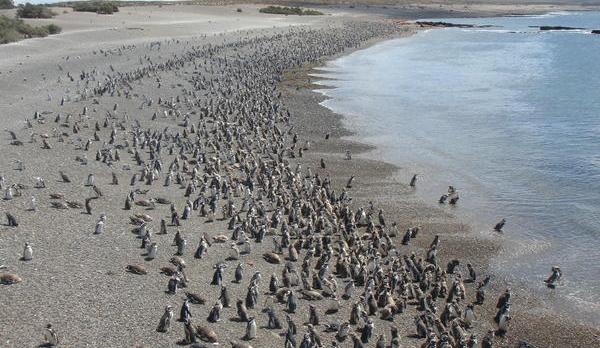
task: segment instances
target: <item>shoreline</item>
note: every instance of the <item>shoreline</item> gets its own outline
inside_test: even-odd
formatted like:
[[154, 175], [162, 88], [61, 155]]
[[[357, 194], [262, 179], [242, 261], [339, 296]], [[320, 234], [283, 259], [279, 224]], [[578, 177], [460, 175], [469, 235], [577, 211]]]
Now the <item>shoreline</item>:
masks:
[[[499, 255], [503, 244], [511, 242], [484, 236], [473, 230], [473, 221], [467, 221], [424, 201], [410, 189], [406, 183], [400, 183], [397, 176], [401, 168], [374, 156], [377, 151], [376, 146], [362, 142], [355, 132], [347, 128], [343, 120], [345, 116], [337, 113], [322, 104], [330, 98], [318, 90], [336, 88], [319, 82], [336, 78], [316, 76], [322, 72], [321, 68], [331, 61], [386, 41], [405, 38], [426, 29], [415, 28], [406, 35], [376, 40], [365, 45], [325, 59], [319, 65], [308, 68], [302, 68], [295, 72], [295, 81], [306, 80], [295, 85], [289, 79], [282, 82], [287, 93], [284, 100], [289, 101], [298, 98], [313, 104], [310, 110], [318, 110], [325, 123], [321, 128], [334, 130], [328, 142], [318, 138], [324, 134], [319, 130], [303, 129], [313, 144], [318, 155], [336, 163], [334, 169], [327, 171], [333, 180], [342, 184], [344, 177], [354, 173], [343, 168], [345, 148], [352, 152], [352, 167], [358, 167], [358, 173], [364, 178], [364, 182], [357, 176], [355, 183], [370, 186], [376, 184], [381, 188], [365, 192], [353, 192], [357, 205], [365, 205], [372, 201], [378, 206], [389, 206], [385, 213], [397, 213], [400, 232], [403, 227], [430, 225], [430, 229], [427, 233], [442, 235], [449, 240], [443, 240], [454, 252], [443, 255], [442, 260], [456, 258], [463, 260], [466, 256], [474, 264], [493, 275], [493, 288], [499, 295], [509, 282], [514, 286], [520, 284], [515, 281], [508, 281], [490, 271], [491, 262]], [[580, 345], [594, 345], [600, 332], [593, 323], [576, 317], [571, 312], [565, 315], [557, 311], [555, 307], [541, 302], [531, 289], [517, 288], [511, 287], [512, 292], [517, 291], [516, 300], [517, 306], [514, 317], [509, 336], [500, 346], [513, 346], [521, 342], [528, 342], [536, 346], [559, 347], [568, 346], [576, 336]], [[388, 196], [383, 199], [375, 200], [375, 195], [397, 191], [398, 197]], [[441, 233], [434, 233], [440, 224], [449, 230]], [[494, 308], [486, 308], [486, 316], [493, 316]], [[294, 88], [308, 89], [304, 92], [290, 91]], [[400, 203], [393, 203], [394, 198], [405, 201]], [[554, 318], [545, 322], [543, 317]], [[399, 211], [404, 209], [408, 209], [409, 213]], [[426, 245], [421, 245], [422, 250], [426, 250]], [[538, 336], [544, 336], [545, 340], [540, 340]], [[313, 123], [313, 115], [309, 122]]]
[[[588, 298], [573, 298], [570, 293], [557, 290], [550, 291], [542, 285], [545, 278], [526, 279], [500, 272], [501, 263], [514, 253], [525, 253], [527, 240], [516, 234], [508, 235], [501, 233], [497, 233], [492, 230], [493, 223], [481, 218], [481, 212], [472, 207], [441, 205], [436, 203], [438, 190], [432, 189], [427, 185], [438, 182], [431, 178], [423, 182], [417, 182], [417, 188], [412, 191], [413, 198], [426, 205], [428, 209], [444, 214], [448, 214], [468, 227], [468, 235], [478, 240], [495, 245], [497, 250], [494, 255], [489, 256], [486, 263], [491, 274], [516, 288], [522, 288], [529, 296], [538, 298], [550, 312], [560, 314], [585, 326], [594, 326], [600, 324], [600, 319], [593, 310], [599, 305]], [[363, 136], [357, 134], [350, 123], [344, 120], [347, 116], [342, 112], [337, 112], [326, 105], [327, 101], [335, 98], [328, 95], [327, 91], [337, 88], [327, 82], [336, 80], [336, 72], [326, 70], [330, 63], [342, 57], [353, 54], [357, 50], [353, 50], [347, 54], [326, 60], [323, 64], [314, 68], [311, 72], [307, 73], [307, 78], [312, 79], [312, 91], [321, 96], [319, 105], [336, 115], [340, 116], [343, 127], [347, 130], [347, 134], [343, 136], [343, 140], [364, 145], [365, 150], [357, 154], [358, 158], [374, 159], [389, 164], [394, 167], [393, 180], [401, 185], [407, 185], [413, 173], [421, 173], [427, 176], [431, 170], [445, 170], [440, 166], [435, 167], [420, 163], [416, 164], [417, 170], [407, 161], [401, 164], [385, 158], [386, 151]], [[394, 37], [369, 44], [359, 50], [365, 50], [377, 45], [386, 44], [392, 41], [406, 39], [406, 37]], [[431, 28], [417, 28], [414, 34], [437, 29]], [[544, 249], [550, 249], [551, 245], [544, 242]], [[368, 117], [363, 115], [353, 113], [353, 117]], [[577, 289], [571, 285], [570, 290]], [[372, 138], [372, 134], [367, 137]], [[405, 149], [396, 149], [400, 151]]]

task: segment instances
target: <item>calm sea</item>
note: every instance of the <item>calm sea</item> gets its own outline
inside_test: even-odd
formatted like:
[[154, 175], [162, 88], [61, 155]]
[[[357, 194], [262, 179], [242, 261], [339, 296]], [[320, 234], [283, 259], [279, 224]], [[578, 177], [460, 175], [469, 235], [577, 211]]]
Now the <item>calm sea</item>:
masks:
[[[584, 320], [600, 324], [600, 36], [585, 30], [570, 32], [542, 32], [530, 26], [553, 25], [600, 29], [600, 12], [575, 12], [533, 16], [469, 19], [442, 19], [443, 21], [494, 26], [489, 28], [429, 30], [408, 38], [388, 41], [330, 62], [319, 75], [335, 79], [320, 82], [334, 88], [321, 91], [330, 98], [324, 105], [345, 116], [346, 127], [357, 132], [357, 139], [379, 147], [373, 155], [399, 166], [401, 179], [408, 182], [413, 173], [422, 173], [416, 193], [434, 205], [449, 185], [455, 185], [461, 196], [457, 208], [443, 207], [473, 224], [477, 233], [492, 235], [492, 226], [503, 217], [508, 221], [501, 239], [505, 240], [504, 249], [493, 264], [493, 272], [513, 285], [527, 287], [544, 301], [548, 300]], [[543, 281], [554, 264], [563, 270], [563, 285], [554, 291], [545, 288]]]

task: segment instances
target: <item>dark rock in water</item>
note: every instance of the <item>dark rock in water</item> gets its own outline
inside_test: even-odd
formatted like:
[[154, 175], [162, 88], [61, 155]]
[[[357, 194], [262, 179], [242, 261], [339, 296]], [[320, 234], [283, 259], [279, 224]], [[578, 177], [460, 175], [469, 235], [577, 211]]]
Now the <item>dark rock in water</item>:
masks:
[[556, 30], [565, 30], [563, 31], [570, 30], [581, 30], [586, 28], [567, 27], [563, 26], [540, 26], [539, 29], [543, 31]]
[[594, 34], [600, 34], [600, 29], [596, 29], [598, 30], [592, 30], [591, 33]]
[[469, 24], [459, 24], [444, 22], [440, 22], [420, 21], [415, 22], [420, 26], [422, 27], [426, 26], [441, 27], [448, 27], [467, 28], [471, 28], [475, 27], [475, 25]]

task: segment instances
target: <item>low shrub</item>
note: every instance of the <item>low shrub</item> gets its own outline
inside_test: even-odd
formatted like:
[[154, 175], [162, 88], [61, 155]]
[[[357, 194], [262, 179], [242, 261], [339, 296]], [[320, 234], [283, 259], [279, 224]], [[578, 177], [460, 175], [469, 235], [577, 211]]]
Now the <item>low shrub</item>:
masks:
[[51, 9], [43, 5], [35, 5], [30, 3], [26, 3], [26, 4], [18, 6], [16, 16], [19, 18], [51, 18], [56, 15]]
[[307, 9], [303, 9], [299, 7], [289, 7], [273, 6], [269, 6], [264, 8], [259, 9], [259, 12], [264, 13], [273, 14], [296, 15], [323, 15], [323, 13], [319, 11]]
[[36, 37], [44, 37], [53, 34], [57, 34], [61, 32], [61, 28], [54, 24], [34, 27], [26, 23], [19, 19], [15, 19], [4, 16], [0, 16], [0, 44], [3, 44], [18, 41], [24, 39]]
[[14, 8], [14, 4], [13, 0], [0, 0], [0, 9], [10, 9]]
[[73, 5], [73, 10], [80, 12], [92, 12], [100, 14], [112, 14], [119, 11], [118, 5], [114, 2], [102, 1], [88, 1], [84, 2], [78, 2]]

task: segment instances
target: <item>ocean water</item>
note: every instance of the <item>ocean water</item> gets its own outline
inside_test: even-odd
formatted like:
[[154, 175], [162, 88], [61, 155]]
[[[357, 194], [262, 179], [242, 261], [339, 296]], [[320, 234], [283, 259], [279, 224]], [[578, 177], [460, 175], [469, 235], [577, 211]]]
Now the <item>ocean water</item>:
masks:
[[[398, 165], [400, 179], [407, 183], [414, 172], [421, 174], [415, 194], [434, 205], [449, 185], [455, 185], [461, 197], [456, 207], [442, 206], [473, 225], [476, 232], [506, 241], [502, 251], [493, 262], [492, 271], [514, 286], [525, 287], [535, 292], [541, 301], [548, 301], [584, 321], [600, 324], [600, 36], [585, 30], [570, 32], [541, 32], [530, 26], [553, 25], [600, 29], [600, 12], [574, 12], [532, 16], [468, 19], [440, 19], [447, 22], [492, 25], [488, 28], [427, 30], [411, 37], [387, 41], [330, 62], [316, 75], [334, 79], [319, 82], [333, 88], [320, 91], [329, 97], [324, 105], [345, 116], [346, 127], [356, 132], [355, 138], [378, 147], [372, 155]], [[553, 291], [546, 288], [543, 282], [554, 264], [563, 270], [563, 285]], [[492, 228], [501, 217], [508, 219], [503, 234], [495, 237]]]

